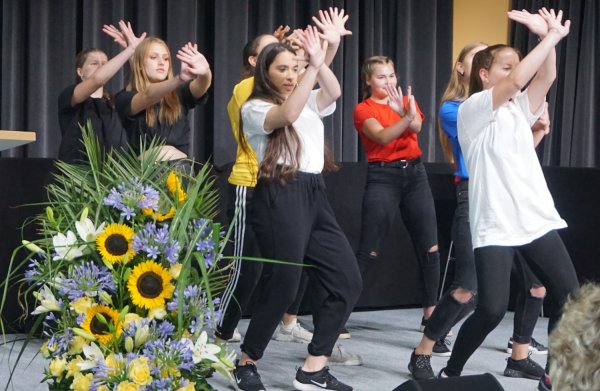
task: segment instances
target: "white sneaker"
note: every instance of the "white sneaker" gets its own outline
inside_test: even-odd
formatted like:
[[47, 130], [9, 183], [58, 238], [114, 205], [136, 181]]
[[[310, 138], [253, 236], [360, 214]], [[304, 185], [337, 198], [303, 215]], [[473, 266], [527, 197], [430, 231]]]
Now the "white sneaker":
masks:
[[277, 329], [272, 337], [272, 339], [279, 341], [286, 342], [291, 342], [307, 344], [312, 340], [313, 334], [309, 331], [302, 327], [300, 323], [295, 320], [287, 326], [282, 323], [281, 321]]
[[359, 354], [355, 354], [348, 351], [339, 344], [336, 344], [329, 359], [329, 364], [332, 365], [357, 366], [363, 365], [363, 359]]
[[238, 329], [236, 328], [235, 328], [232, 336], [227, 342], [231, 343], [240, 342], [241, 342], [241, 335]]

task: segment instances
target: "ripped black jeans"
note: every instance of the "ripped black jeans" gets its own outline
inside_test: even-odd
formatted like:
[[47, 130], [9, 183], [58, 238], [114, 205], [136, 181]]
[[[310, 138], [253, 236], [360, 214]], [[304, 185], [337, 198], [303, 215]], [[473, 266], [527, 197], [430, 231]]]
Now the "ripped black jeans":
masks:
[[357, 253], [357, 258], [363, 281], [367, 271], [379, 255], [384, 240], [399, 208], [404, 223], [411, 237], [420, 265], [423, 290], [422, 295], [422, 307], [428, 307], [436, 304], [440, 277], [440, 262], [438, 250], [430, 252], [430, 249], [438, 244], [437, 233], [437, 224], [435, 208], [431, 190], [423, 163], [418, 163], [401, 166], [369, 164], [362, 208], [362, 221], [361, 238]]

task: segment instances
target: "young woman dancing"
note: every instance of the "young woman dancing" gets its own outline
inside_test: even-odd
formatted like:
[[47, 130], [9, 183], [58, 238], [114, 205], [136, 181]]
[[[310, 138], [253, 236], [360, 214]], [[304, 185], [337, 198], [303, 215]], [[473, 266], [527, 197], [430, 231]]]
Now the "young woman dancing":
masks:
[[[334, 74], [325, 64], [327, 41], [320, 42], [316, 28], [309, 26], [306, 31], [297, 31], [300, 45], [304, 50], [308, 63], [302, 79], [298, 83], [298, 64], [296, 54], [290, 46], [282, 43], [271, 44], [265, 47], [258, 58], [253, 93], [242, 108], [241, 115], [245, 139], [255, 152], [260, 166], [259, 176], [254, 195], [251, 220], [262, 256], [296, 264], [292, 265], [272, 264], [264, 292], [256, 306], [241, 348], [242, 354], [234, 372], [237, 387], [243, 390], [265, 390], [255, 365], [262, 355], [282, 316], [296, 296], [302, 270], [298, 265], [305, 263], [311, 279], [324, 287], [327, 294], [313, 313], [314, 331], [305, 362], [295, 375], [294, 386], [299, 390], [353, 390], [331, 375], [326, 365], [340, 331], [348, 318], [360, 293], [361, 279], [351, 247], [336, 220], [326, 195], [324, 181], [321, 174], [324, 164], [324, 130], [321, 118], [335, 111], [335, 101], [341, 94], [340, 86]], [[311, 90], [318, 80], [321, 89]]]
[[[555, 47], [569, 32], [570, 21], [562, 22], [562, 11], [556, 12], [542, 8], [538, 14], [530, 14], [525, 11], [510, 11], [508, 17], [526, 26], [541, 39], [539, 44], [521, 61], [517, 52], [506, 44], [491, 46], [477, 53], [473, 60], [468, 99], [460, 106], [458, 113], [458, 135], [469, 175], [469, 214], [477, 277], [478, 299], [475, 311], [461, 327], [451, 356], [446, 367], [440, 371], [440, 376], [459, 376], [467, 360], [505, 315], [509, 297], [510, 273], [515, 255], [519, 253], [547, 289], [551, 299], [561, 307], [568, 294], [579, 287], [574, 268], [568, 253], [556, 230], [567, 226], [556, 210], [535, 151], [531, 126], [542, 113], [546, 94], [556, 77], [556, 58]], [[551, 331], [560, 315], [558, 311], [551, 314], [548, 327]], [[539, 387], [549, 386], [549, 378], [545, 375], [540, 381]]]

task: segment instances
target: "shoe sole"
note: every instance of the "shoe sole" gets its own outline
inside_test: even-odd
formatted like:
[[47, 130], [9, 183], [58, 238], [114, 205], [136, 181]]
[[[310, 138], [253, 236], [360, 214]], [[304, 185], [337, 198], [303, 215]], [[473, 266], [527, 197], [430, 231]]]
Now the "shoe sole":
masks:
[[339, 335], [338, 338], [339, 339], [343, 340], [347, 339], [351, 339], [351, 334], [349, 333], [343, 333]]
[[434, 356], [443, 357], [447, 357], [451, 356], [451, 352], [446, 352], [442, 353], [432, 352], [433, 357]]
[[543, 375], [541, 376], [537, 376], [529, 374], [528, 373], [513, 369], [507, 368], [506, 368], [504, 372], [504, 376], [508, 377], [517, 378], [523, 378], [535, 380], [540, 380]]
[[362, 360], [358, 359], [347, 360], [343, 362], [339, 362], [333, 361], [331, 359], [327, 362], [329, 362], [329, 365], [336, 366], [361, 366], [364, 364]]
[[327, 390], [331, 390], [331, 389], [319, 387], [315, 385], [311, 384], [300, 383], [300, 382], [295, 379], [293, 382], [293, 387], [294, 385], [295, 390], [304, 391], [316, 391]]
[[[529, 349], [529, 352], [534, 355], [548, 355], [548, 351], [540, 351], [536, 349]], [[511, 354], [512, 354], [512, 348], [509, 348], [505, 349], [506, 353]]]
[[281, 342], [288, 342], [304, 344], [309, 344], [310, 342], [303, 339], [299, 339], [293, 336], [283, 335], [274, 337], [271, 339]]

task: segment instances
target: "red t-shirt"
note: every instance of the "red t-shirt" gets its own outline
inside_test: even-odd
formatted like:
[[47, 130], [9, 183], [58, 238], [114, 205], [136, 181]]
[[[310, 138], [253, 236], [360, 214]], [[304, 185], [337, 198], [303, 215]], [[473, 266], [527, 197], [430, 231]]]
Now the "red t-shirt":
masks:
[[[384, 145], [378, 144], [368, 138], [363, 132], [363, 126], [365, 121], [370, 118], [374, 118], [385, 128], [399, 121], [402, 118], [386, 104], [377, 103], [370, 98], [367, 98], [356, 106], [354, 110], [354, 125], [360, 136], [365, 147], [365, 151], [369, 162], [380, 161], [388, 162], [400, 159], [410, 160], [419, 157], [422, 153], [418, 145], [417, 135], [407, 130], [394, 140]], [[421, 117], [423, 121], [425, 118], [415, 101], [417, 112]], [[405, 107], [408, 107], [408, 100], [405, 95], [404, 100]]]

